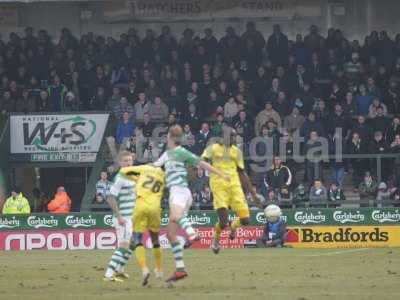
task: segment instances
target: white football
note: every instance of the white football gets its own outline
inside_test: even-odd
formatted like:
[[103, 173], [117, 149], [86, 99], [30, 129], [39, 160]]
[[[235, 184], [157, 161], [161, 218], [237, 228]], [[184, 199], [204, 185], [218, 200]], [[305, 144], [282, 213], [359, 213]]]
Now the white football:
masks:
[[272, 221], [277, 219], [278, 218], [282, 215], [282, 211], [281, 211], [280, 207], [274, 204], [270, 204], [264, 209], [264, 213], [267, 219], [268, 220]]

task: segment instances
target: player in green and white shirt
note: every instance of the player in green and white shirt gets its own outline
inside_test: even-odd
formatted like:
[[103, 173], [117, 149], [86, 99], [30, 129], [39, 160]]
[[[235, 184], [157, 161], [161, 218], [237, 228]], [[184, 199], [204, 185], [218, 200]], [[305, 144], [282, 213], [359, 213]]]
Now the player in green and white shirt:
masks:
[[[135, 182], [129, 180], [122, 175], [118, 173], [115, 177], [108, 196], [107, 201], [112, 209], [114, 217], [114, 225], [117, 237], [117, 248], [113, 254], [107, 268], [104, 278], [105, 281], [122, 281], [122, 278], [128, 278], [128, 275], [124, 273], [123, 268], [132, 255], [132, 251], [129, 249], [131, 236], [132, 236], [132, 217], [136, 199]], [[124, 151], [119, 154], [119, 163], [120, 167], [128, 167], [133, 165], [134, 155], [130, 152]]]
[[186, 215], [192, 203], [192, 196], [188, 186], [188, 181], [187, 166], [195, 166], [200, 167], [208, 171], [216, 174], [228, 180], [228, 176], [215, 168], [191, 152], [180, 146], [183, 133], [182, 128], [178, 125], [173, 125], [168, 132], [167, 142], [168, 150], [153, 164], [158, 167], [164, 166], [166, 175], [166, 185], [169, 190], [169, 213], [168, 236], [174, 256], [176, 268], [175, 272], [167, 281], [168, 284], [187, 277], [183, 260], [183, 246], [177, 238], [177, 233], [180, 227], [187, 233], [190, 241], [194, 241], [199, 239], [198, 235], [188, 220]]

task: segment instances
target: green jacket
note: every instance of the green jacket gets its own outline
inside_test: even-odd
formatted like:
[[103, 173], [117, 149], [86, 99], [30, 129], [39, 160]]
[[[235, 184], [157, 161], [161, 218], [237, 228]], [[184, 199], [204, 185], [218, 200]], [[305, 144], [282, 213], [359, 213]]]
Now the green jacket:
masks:
[[13, 197], [9, 197], [6, 201], [3, 207], [2, 213], [5, 214], [28, 214], [31, 212], [30, 207], [28, 200], [24, 197], [22, 193], [21, 193], [15, 198]]

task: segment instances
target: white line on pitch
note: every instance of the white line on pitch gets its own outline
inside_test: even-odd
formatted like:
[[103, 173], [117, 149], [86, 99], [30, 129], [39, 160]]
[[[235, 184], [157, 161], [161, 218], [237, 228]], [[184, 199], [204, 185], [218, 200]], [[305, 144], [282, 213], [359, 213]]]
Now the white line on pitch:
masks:
[[298, 256], [307, 257], [313, 257], [326, 256], [337, 255], [350, 253], [355, 252], [360, 252], [370, 250], [370, 248], [360, 248], [356, 249], [344, 250], [331, 252], [315, 254], [304, 255], [300, 255]]

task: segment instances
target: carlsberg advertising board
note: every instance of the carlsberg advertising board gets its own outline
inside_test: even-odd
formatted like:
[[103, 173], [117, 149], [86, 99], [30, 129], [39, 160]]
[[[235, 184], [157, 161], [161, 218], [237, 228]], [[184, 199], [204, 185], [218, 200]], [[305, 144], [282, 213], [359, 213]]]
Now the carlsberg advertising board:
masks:
[[107, 123], [109, 114], [51, 114], [49, 115], [12, 115], [10, 118], [10, 124], [11, 154], [20, 154], [30, 155], [30, 161], [64, 161], [93, 162], [100, 147]]

